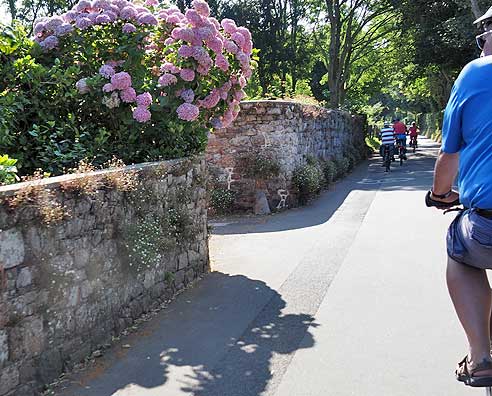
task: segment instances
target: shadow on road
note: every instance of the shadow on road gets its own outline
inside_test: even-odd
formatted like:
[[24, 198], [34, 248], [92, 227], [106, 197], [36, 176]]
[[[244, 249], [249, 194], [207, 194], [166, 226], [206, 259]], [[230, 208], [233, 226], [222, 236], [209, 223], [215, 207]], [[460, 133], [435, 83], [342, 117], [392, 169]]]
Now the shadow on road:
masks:
[[[131, 349], [122, 350], [120, 346], [115, 347], [92, 368], [81, 375], [73, 376], [69, 380], [75, 385], [63, 390], [57, 390], [56, 395], [85, 396], [187, 394], [200, 396], [213, 395], [255, 396], [260, 394], [271, 380], [270, 361], [273, 354], [290, 354], [300, 348], [311, 348], [314, 344], [314, 340], [308, 329], [316, 325], [312, 316], [305, 314], [281, 314], [286, 304], [281, 295], [261, 281], [253, 280], [241, 275], [231, 276], [218, 272], [214, 272], [205, 277], [196, 287], [180, 295], [175, 302], [148, 325], [122, 341], [122, 345], [131, 344]], [[168, 384], [168, 378], [173, 378], [174, 383]]]

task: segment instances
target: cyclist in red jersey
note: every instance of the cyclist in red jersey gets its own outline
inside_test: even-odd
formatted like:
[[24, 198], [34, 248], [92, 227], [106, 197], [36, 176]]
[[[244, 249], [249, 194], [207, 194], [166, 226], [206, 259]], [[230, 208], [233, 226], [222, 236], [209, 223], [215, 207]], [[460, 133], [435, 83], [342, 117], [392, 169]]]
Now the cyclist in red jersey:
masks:
[[419, 130], [417, 126], [416, 127], [416, 122], [412, 122], [411, 126], [409, 129], [410, 142], [412, 143], [414, 140], [416, 144], [417, 143], [417, 139], [419, 132]]
[[396, 141], [400, 142], [403, 147], [403, 150], [404, 158], [406, 161], [406, 139], [407, 129], [405, 124], [398, 119], [396, 119], [393, 125], [394, 132]]

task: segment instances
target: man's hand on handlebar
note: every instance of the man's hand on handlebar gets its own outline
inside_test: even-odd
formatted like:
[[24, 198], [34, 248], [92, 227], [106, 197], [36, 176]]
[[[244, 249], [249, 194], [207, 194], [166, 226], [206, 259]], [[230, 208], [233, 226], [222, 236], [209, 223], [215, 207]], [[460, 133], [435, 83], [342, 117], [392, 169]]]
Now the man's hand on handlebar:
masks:
[[451, 191], [447, 197], [443, 198], [439, 198], [434, 195], [432, 191], [428, 191], [425, 201], [427, 207], [435, 207], [442, 210], [448, 209], [452, 207], [460, 205], [459, 195], [456, 191]]

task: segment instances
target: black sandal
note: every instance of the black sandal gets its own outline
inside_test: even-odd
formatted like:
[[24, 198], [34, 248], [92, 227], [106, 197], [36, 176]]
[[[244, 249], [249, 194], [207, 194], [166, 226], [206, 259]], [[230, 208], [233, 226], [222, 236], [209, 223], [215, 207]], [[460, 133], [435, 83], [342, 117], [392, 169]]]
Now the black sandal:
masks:
[[458, 363], [458, 367], [455, 372], [457, 380], [464, 383], [469, 386], [474, 387], [488, 387], [492, 386], [492, 375], [482, 376], [474, 376], [477, 372], [485, 370], [492, 370], [492, 361], [486, 360], [485, 359], [475, 367], [471, 369], [469, 368], [468, 355], [463, 360]]

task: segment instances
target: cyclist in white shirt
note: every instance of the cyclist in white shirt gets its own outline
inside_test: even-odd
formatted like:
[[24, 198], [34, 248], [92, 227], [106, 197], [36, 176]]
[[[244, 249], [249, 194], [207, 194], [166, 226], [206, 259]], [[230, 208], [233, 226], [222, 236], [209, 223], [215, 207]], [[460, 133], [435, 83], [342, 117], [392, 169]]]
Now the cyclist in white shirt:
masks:
[[389, 145], [390, 155], [393, 159], [394, 151], [394, 143], [395, 145], [394, 131], [392, 126], [388, 124], [385, 124], [380, 133], [381, 139], [380, 154], [382, 158], [384, 155], [384, 145]]

